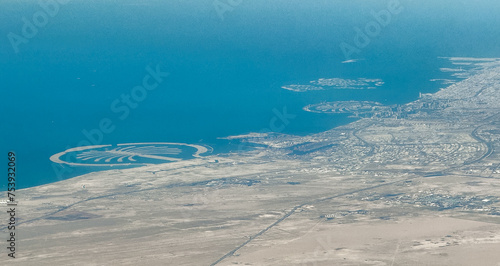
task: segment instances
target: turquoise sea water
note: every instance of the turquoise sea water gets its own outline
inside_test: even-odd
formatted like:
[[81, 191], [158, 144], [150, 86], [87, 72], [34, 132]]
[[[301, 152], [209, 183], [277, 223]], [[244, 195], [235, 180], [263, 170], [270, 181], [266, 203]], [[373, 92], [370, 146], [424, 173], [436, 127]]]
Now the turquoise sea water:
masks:
[[[287, 111], [296, 116], [281, 132], [304, 135], [322, 131], [354, 121], [346, 116], [309, 113], [302, 110], [304, 106], [325, 101], [350, 100], [367, 100], [389, 105], [405, 103], [417, 99], [420, 92], [434, 92], [444, 85], [428, 80], [436, 78], [449, 78], [449, 74], [439, 72], [448, 63], [439, 56], [484, 57], [500, 57], [499, 18], [500, 4], [495, 1], [399, 1], [403, 11], [391, 16], [391, 21], [364, 47], [351, 58], [361, 59], [354, 63], [341, 63], [347, 59], [340, 48], [342, 42], [354, 45], [355, 27], [362, 29], [375, 18], [370, 13], [386, 10], [391, 1], [271, 1], [236, 1], [220, 16], [212, 1], [180, 1], [71, 1], [60, 5], [31, 38], [14, 48], [8, 37], [9, 32], [22, 36], [23, 17], [32, 22], [34, 14], [44, 10], [38, 3], [25, 1], [5, 1], [0, 4], [1, 31], [0, 50], [0, 79], [2, 90], [1, 121], [1, 152], [6, 155], [10, 149], [18, 154], [18, 187], [29, 187], [48, 183], [101, 169], [76, 167], [57, 176], [49, 156], [75, 146], [87, 138], [81, 131], [98, 128], [102, 119], [109, 119], [115, 128], [110, 134], [103, 134], [102, 144], [145, 142], [174, 142], [209, 145], [216, 153], [234, 150], [236, 145], [216, 138], [259, 131], [268, 127], [275, 114], [272, 109]], [[320, 78], [335, 78], [352, 79], [362, 78], [383, 79], [385, 85], [373, 90], [329, 90], [300, 93], [281, 89], [286, 84], [304, 84]], [[157, 67], [170, 74], [134, 108], [129, 108], [130, 114], [124, 119], [110, 108], [113, 102], [140, 84], [148, 73], [146, 67]]]

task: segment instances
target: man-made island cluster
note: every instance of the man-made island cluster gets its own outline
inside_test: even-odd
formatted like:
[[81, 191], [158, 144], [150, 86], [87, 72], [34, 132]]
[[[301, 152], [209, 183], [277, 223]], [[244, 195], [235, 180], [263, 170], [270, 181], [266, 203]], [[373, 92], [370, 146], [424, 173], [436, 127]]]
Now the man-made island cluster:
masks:
[[[480, 67], [471, 76], [436, 93], [424, 95], [416, 101], [402, 106], [392, 114], [369, 115], [350, 124], [310, 136], [295, 136], [275, 134], [269, 137], [242, 136], [243, 140], [267, 146], [246, 152], [203, 157], [195, 159], [126, 170], [114, 170], [89, 174], [52, 184], [21, 190], [19, 233], [20, 249], [16, 264], [23, 265], [135, 265], [141, 264], [163, 265], [167, 262], [172, 265], [496, 265], [500, 260], [500, 103], [500, 61], [493, 59], [478, 61], [460, 59]], [[374, 110], [380, 106], [364, 103], [358, 108]]]
[[355, 79], [330, 78], [326, 79], [321, 77], [320, 79], [311, 81], [307, 84], [295, 84], [283, 86], [281, 87], [284, 89], [297, 92], [302, 92], [319, 90], [336, 89], [374, 89], [383, 85], [385, 83], [380, 79], [369, 79], [363, 78]]

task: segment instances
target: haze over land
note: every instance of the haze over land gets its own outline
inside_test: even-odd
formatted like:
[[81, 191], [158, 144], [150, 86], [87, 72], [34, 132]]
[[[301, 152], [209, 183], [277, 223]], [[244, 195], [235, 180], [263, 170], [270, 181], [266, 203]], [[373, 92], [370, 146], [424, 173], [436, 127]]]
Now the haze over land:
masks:
[[500, 261], [500, 156], [498, 152], [500, 143], [500, 62], [494, 59], [478, 62], [454, 58], [463, 62], [473, 62], [479, 67], [467, 79], [432, 94], [425, 94], [418, 100], [396, 108], [363, 110], [363, 118], [351, 124], [313, 135], [297, 136], [278, 134], [267, 137], [249, 135], [247, 141], [267, 146], [246, 152], [216, 155], [189, 160], [125, 170], [114, 170], [94, 173], [55, 183], [21, 190], [20, 209], [22, 213], [19, 229], [19, 256], [12, 265], [135, 265], [141, 264], [158, 265], [251, 265], [497, 265]]

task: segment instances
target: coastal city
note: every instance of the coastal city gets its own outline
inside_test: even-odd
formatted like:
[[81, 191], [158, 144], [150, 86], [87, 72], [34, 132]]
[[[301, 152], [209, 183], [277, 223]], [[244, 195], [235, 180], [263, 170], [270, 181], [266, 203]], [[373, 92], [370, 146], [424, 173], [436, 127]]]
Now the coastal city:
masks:
[[[399, 265], [438, 264], [473, 265], [474, 260], [488, 260], [483, 265], [490, 265], [500, 259], [495, 251], [500, 241], [500, 143], [500, 104], [497, 99], [500, 92], [500, 62], [494, 58], [481, 65], [480, 71], [433, 94], [425, 94], [414, 102], [381, 111], [384, 107], [376, 103], [339, 103], [307, 109], [318, 111], [358, 112], [359, 120], [324, 132], [305, 136], [261, 133], [230, 137], [254, 145], [254, 149], [138, 168], [93, 173], [60, 182], [27, 189], [21, 194], [30, 196], [22, 199], [25, 216], [19, 223], [23, 230], [23, 246], [29, 254], [17, 260], [27, 262], [38, 260], [39, 249], [44, 249], [44, 257], [63, 265], [74, 259], [88, 260], [88, 252], [100, 252], [106, 260], [122, 264], [138, 264], [140, 256], [154, 260], [168, 260], [177, 265], [357, 265], [389, 265], [394, 261]], [[136, 261], [116, 256], [125, 252], [140, 253]], [[486, 259], [470, 252], [471, 248], [478, 248], [490, 254]], [[71, 242], [72, 235], [78, 235], [79, 244]], [[119, 236], [126, 240], [120, 243], [111, 240]], [[51, 247], [44, 247], [45, 239], [51, 239]], [[71, 251], [73, 256], [62, 256]]]

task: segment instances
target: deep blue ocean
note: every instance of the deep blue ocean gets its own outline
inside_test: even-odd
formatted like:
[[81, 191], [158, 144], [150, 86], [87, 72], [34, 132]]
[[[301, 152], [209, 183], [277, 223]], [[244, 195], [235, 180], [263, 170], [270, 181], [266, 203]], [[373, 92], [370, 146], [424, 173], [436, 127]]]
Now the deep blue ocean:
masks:
[[[339, 45], [344, 42], [354, 45], [355, 27], [362, 29], [375, 18], [370, 13], [387, 10], [391, 0], [369, 1], [332, 1], [274, 0], [218, 1], [160, 0], [132, 1], [126, 0], [72, 1], [62, 4], [44, 19], [40, 12], [47, 12], [35, 1], [16, 1], [8, 0], [0, 2], [0, 79], [2, 100], [0, 141], [6, 169], [8, 151], [16, 151], [18, 161], [18, 189], [54, 182], [99, 169], [78, 167], [57, 176], [49, 156], [75, 146], [86, 137], [81, 131], [96, 129], [103, 118], [109, 118], [116, 128], [112, 133], [103, 135], [102, 144], [144, 142], [174, 142], [210, 145], [216, 154], [234, 150], [235, 143], [216, 138], [262, 131], [276, 114], [272, 110], [285, 108], [296, 116], [281, 133], [303, 135], [320, 132], [355, 120], [344, 115], [319, 114], [302, 111], [304, 106], [325, 101], [368, 100], [390, 105], [406, 103], [417, 99], [420, 93], [434, 92], [445, 86], [429, 79], [450, 78], [449, 74], [440, 72], [439, 67], [448, 67], [448, 62], [437, 57], [500, 57], [500, 2], [492, 1], [399, 1], [402, 11], [391, 15], [391, 20], [367, 45], [351, 56], [355, 63], [342, 63], [346, 58]], [[124, 120], [110, 108], [112, 102], [142, 83], [147, 67], [157, 68], [170, 74], [137, 105]], [[336, 78], [351, 79], [364, 78], [383, 79], [385, 85], [373, 90], [333, 90], [298, 92], [283, 90], [281, 86], [292, 84], [305, 84], [320, 78]], [[32, 22], [35, 14], [38, 21], [37, 32], [28, 38], [22, 36], [25, 20]], [[22, 38], [14, 49], [10, 32]], [[0, 184], [3, 190], [7, 184], [6, 178]]]

